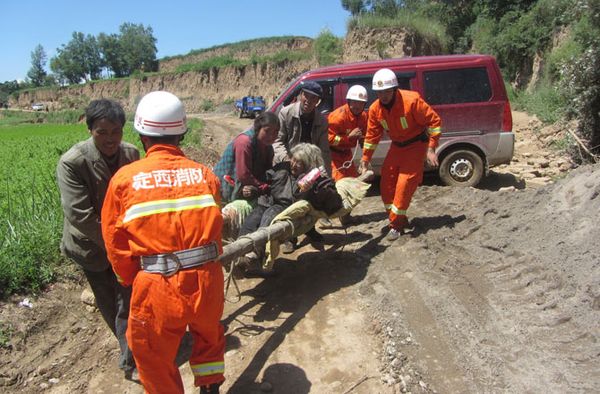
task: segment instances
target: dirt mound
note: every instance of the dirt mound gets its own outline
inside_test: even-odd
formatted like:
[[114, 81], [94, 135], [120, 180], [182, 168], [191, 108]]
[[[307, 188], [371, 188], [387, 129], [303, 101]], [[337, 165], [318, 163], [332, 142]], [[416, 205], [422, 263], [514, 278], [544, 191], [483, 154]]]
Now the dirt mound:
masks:
[[382, 294], [378, 295], [379, 314], [392, 331], [402, 333], [387, 340], [397, 344], [395, 358], [409, 360], [399, 368], [391, 368], [388, 380], [401, 386], [403, 381], [414, 381], [415, 377], [406, 373], [407, 368], [418, 371], [426, 387], [448, 392], [595, 392], [600, 390], [598, 323], [600, 319], [600, 246], [596, 241], [600, 233], [594, 217], [600, 207], [600, 166], [589, 166], [574, 171], [565, 179], [543, 188], [495, 192], [475, 189], [458, 189], [432, 186], [419, 189], [410, 211], [415, 229], [412, 235], [393, 244], [377, 261], [382, 265], [374, 270], [369, 282], [381, 284]]
[[346, 63], [369, 60], [374, 60], [412, 56], [438, 55], [443, 53], [443, 49], [440, 43], [418, 35], [416, 32], [404, 29], [396, 28], [355, 28], [348, 31], [344, 41], [343, 62]]

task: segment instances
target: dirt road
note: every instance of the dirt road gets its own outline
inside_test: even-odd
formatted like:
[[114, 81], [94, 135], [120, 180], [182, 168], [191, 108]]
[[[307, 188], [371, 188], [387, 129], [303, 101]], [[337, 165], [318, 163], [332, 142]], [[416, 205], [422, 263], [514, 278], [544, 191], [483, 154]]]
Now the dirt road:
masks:
[[[390, 244], [382, 239], [386, 218], [376, 189], [352, 212], [359, 222], [346, 228], [323, 229], [325, 244], [317, 248], [300, 239], [300, 249], [276, 260], [276, 278], [239, 280], [241, 296], [237, 301], [235, 290], [230, 288], [223, 320], [227, 327], [226, 380], [222, 393], [442, 393], [599, 392], [600, 249], [595, 218], [600, 207], [600, 167], [583, 167], [564, 177], [563, 159], [538, 143], [536, 123], [524, 114], [514, 113], [517, 136], [516, 162], [495, 170], [477, 189], [458, 189], [439, 186], [430, 178], [418, 191], [409, 212], [415, 231]], [[19, 306], [20, 297], [1, 305], [0, 321], [13, 327], [12, 349], [0, 349], [0, 387], [3, 392], [99, 393], [142, 393], [139, 385], [123, 381], [117, 367], [117, 342], [108, 335], [96, 312], [79, 301], [84, 281], [61, 282], [41, 296], [32, 299], [33, 308]], [[217, 152], [252, 121], [225, 115], [203, 116], [208, 134], [201, 137]], [[189, 366], [180, 361], [186, 392], [194, 392]], [[190, 152], [202, 160], [212, 157], [204, 152]], [[182, 360], [190, 346], [184, 342]]]

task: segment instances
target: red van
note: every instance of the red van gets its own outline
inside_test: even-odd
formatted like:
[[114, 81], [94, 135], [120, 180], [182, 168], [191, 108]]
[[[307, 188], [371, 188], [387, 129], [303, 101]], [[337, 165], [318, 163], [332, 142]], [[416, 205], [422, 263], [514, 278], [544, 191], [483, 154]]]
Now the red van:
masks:
[[[475, 186], [487, 172], [489, 167], [510, 162], [513, 156], [515, 136], [512, 130], [511, 110], [501, 73], [494, 57], [487, 55], [444, 55], [380, 60], [328, 66], [305, 72], [291, 82], [268, 109], [275, 112], [294, 101], [299, 93], [299, 83], [304, 80], [314, 80], [323, 87], [323, 97], [318, 109], [324, 113], [328, 113], [345, 103], [346, 93], [350, 86], [357, 84], [364, 86], [369, 94], [368, 107], [376, 98], [375, 92], [371, 90], [373, 73], [382, 68], [388, 68], [396, 73], [400, 89], [415, 90], [436, 110], [442, 120], [442, 134], [437, 152], [441, 164], [437, 170], [442, 181], [448, 185]], [[390, 144], [389, 136], [384, 135], [371, 161], [374, 170], [378, 174]]]

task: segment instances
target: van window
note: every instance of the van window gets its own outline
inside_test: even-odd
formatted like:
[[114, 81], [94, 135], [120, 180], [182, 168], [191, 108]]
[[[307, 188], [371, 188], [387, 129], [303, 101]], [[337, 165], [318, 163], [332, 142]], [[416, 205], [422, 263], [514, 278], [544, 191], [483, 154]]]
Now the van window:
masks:
[[469, 68], [424, 72], [424, 86], [425, 100], [429, 105], [446, 104], [451, 104], [489, 101], [492, 96], [491, 88], [489, 78], [485, 67], [479, 68]]
[[317, 108], [318, 111], [322, 113], [328, 113], [333, 110], [334, 102], [334, 84], [327, 84], [320, 82], [320, 84], [323, 90], [323, 96]]

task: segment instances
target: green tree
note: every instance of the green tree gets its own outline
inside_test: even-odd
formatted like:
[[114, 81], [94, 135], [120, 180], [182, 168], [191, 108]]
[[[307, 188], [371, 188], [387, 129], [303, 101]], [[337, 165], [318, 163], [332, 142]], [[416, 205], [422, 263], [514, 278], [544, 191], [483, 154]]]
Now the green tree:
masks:
[[0, 83], [0, 105], [5, 107], [8, 103], [8, 99], [10, 95], [14, 92], [18, 91], [22, 86], [15, 80], [11, 81], [5, 81], [4, 83]]
[[88, 34], [87, 36], [80, 32], [73, 32], [71, 41], [67, 44], [57, 49], [57, 56], [51, 59], [50, 66], [51, 70], [58, 75], [58, 79], [62, 82], [75, 83], [79, 83], [83, 80], [91, 80], [100, 78], [103, 63], [98, 44], [96, 38]]
[[129, 70], [125, 60], [124, 52], [120, 40], [120, 36], [116, 34], [112, 34], [108, 35], [104, 33], [100, 33], [98, 37], [98, 43], [102, 55], [104, 66], [108, 68], [112, 72], [114, 76], [118, 78], [128, 76]]
[[60, 85], [71, 84], [75, 84], [79, 83], [84, 79], [85, 75], [83, 68], [74, 58], [72, 53], [64, 48], [59, 48], [57, 51], [57, 55], [50, 60], [50, 68], [56, 76]]
[[366, 9], [365, 1], [363, 0], [341, 0], [342, 7], [347, 11], [351, 13], [352, 16], [356, 16], [364, 12]]
[[126, 66], [127, 76], [136, 71], [140, 71], [145, 72], [158, 70], [158, 63], [156, 59], [157, 48], [156, 47], [156, 39], [153, 35], [153, 31], [150, 26], [146, 27], [142, 24], [125, 23], [120, 26], [120, 31], [119, 42], [122, 52], [123, 59]]
[[396, 15], [400, 9], [405, 6], [405, 2], [401, 1], [391, 0], [368, 0], [367, 4], [372, 13], [376, 15], [392, 17]]
[[530, 10], [539, 0], [475, 0], [473, 3], [473, 12], [477, 15], [482, 15], [497, 20], [501, 19], [505, 14], [511, 11], [521, 13]]
[[27, 76], [32, 85], [35, 87], [43, 86], [45, 83], [47, 74], [45, 68], [47, 58], [46, 54], [42, 45], [38, 44], [35, 48], [31, 54], [31, 67], [27, 74]]

